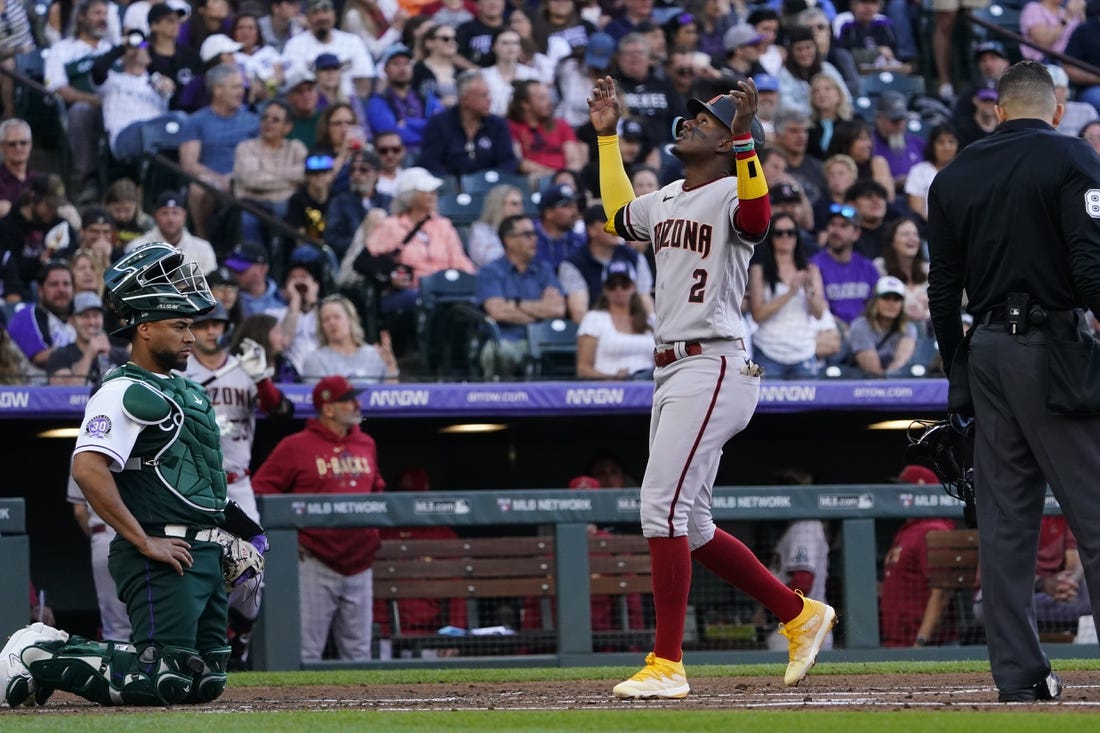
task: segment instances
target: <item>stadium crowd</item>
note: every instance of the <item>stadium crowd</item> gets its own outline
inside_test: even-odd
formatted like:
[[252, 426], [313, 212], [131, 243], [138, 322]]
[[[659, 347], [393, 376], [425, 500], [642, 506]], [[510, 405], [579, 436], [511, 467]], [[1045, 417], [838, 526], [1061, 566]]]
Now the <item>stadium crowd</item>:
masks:
[[[4, 329], [0, 343], [0, 380], [6, 383], [90, 384], [122, 357], [123, 343], [106, 337], [116, 324], [101, 302], [105, 266], [142, 243], [165, 240], [199, 263], [236, 326], [257, 313], [275, 317], [282, 336], [265, 345], [281, 379], [313, 381], [336, 371], [364, 383], [433, 377], [428, 351], [445, 348], [424, 314], [443, 287], [468, 301], [467, 378], [530, 378], [532, 343], [550, 323], [574, 345], [569, 375], [587, 379], [650, 378], [652, 371], [653, 254], [606, 234], [599, 199], [594, 133], [585, 104], [594, 79], [610, 73], [626, 106], [618, 142], [638, 195], [679, 178], [679, 161], [667, 151], [673, 122], [691, 97], [707, 99], [750, 77], [757, 85], [768, 146], [760, 152], [771, 192], [774, 226], [757, 251], [743, 313], [752, 326], [755, 355], [773, 378], [924, 376], [942, 373], [928, 312], [925, 201], [933, 177], [962, 148], [994, 130], [997, 76], [1019, 55], [1053, 62], [1041, 49], [1009, 47], [962, 22], [966, 43], [953, 59], [950, 44], [958, 12], [937, 1], [929, 13], [901, 0], [775, 0], [753, 4], [738, 0], [515, 1], [503, 0], [174, 0], [117, 4], [111, 0], [57, 0], [42, 14], [11, 13], [0, 41], [0, 64], [24, 74], [45, 58], [41, 79], [65, 106], [64, 169], [35, 168], [35, 128], [17, 115], [30, 108], [8, 76], [0, 76], [0, 238]], [[1042, 48], [1096, 65], [1100, 46], [1100, 0], [1022, 4], [1017, 31]], [[1100, 78], [1072, 65], [1048, 66], [1068, 109], [1059, 131], [1084, 138], [1100, 151]], [[184, 175], [153, 177], [140, 158], [158, 153], [175, 158]]]

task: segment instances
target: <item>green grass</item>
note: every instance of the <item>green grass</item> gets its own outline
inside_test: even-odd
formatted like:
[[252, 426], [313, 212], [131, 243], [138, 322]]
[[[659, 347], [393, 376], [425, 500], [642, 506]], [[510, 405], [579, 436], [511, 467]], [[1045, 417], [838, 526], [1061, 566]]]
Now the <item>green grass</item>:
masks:
[[[671, 702], [618, 709], [443, 711], [408, 711], [334, 710], [239, 712], [213, 705], [201, 710], [172, 709], [94, 708], [83, 714], [52, 714], [49, 708], [23, 714], [0, 707], [0, 731], [28, 732], [121, 733], [158, 729], [164, 733], [207, 733], [232, 730], [262, 732], [395, 731], [399, 733], [484, 732], [569, 732], [688, 733], [760, 731], [767, 733], [868, 733], [930, 731], [937, 733], [1044, 733], [1056, 725], [1078, 726], [1077, 720], [1054, 716], [1046, 708], [982, 711], [958, 709], [884, 711], [782, 710], [768, 711], [676, 709], [677, 703]], [[574, 668], [353, 670], [237, 673], [229, 676], [232, 688], [287, 686], [413, 684], [528, 681], [619, 680], [635, 668]], [[942, 662], [821, 663], [814, 674], [888, 675], [898, 673], [988, 672], [986, 661]], [[703, 665], [692, 667], [692, 676], [772, 676], [782, 673], [781, 665]], [[1054, 660], [1055, 670], [1098, 670], [1100, 659]]]
[[[637, 671], [636, 666], [626, 667], [509, 668], [460, 668], [372, 670], [341, 670], [274, 672], [243, 672], [230, 675], [230, 686], [237, 687], [318, 685], [403, 684], [432, 683], [600, 680], [618, 681]], [[813, 675], [852, 674], [881, 675], [895, 673], [922, 673], [926, 674], [988, 672], [988, 661], [915, 661], [820, 663], [814, 668]], [[783, 666], [778, 664], [753, 665], [691, 665], [691, 677], [748, 676], [782, 676]], [[1051, 660], [1055, 670], [1100, 670], [1100, 659]]]
[[937, 733], [1045, 733], [1058, 725], [1078, 726], [1078, 720], [1036, 712], [930, 712], [926, 711], [868, 712], [795, 711], [781, 712], [638, 710], [440, 712], [364, 712], [342, 711], [220, 713], [213, 709], [206, 713], [173, 711], [79, 716], [11, 716], [0, 713], [3, 729], [34, 732], [77, 731], [84, 733], [123, 733], [158, 729], [175, 733], [209, 733], [213, 730], [262, 731], [266, 733], [348, 731], [394, 731], [402, 733], [478, 732], [493, 731], [521, 733], [528, 731], [573, 733], [578, 731], [687, 733], [757, 731], [771, 733], [868, 733], [930, 731]]

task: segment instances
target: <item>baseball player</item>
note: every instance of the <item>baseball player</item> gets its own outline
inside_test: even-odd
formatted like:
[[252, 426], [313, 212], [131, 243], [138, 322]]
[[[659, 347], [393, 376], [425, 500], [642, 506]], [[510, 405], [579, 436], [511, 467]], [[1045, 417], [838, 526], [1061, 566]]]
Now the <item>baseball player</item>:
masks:
[[[198, 266], [169, 244], [150, 243], [121, 258], [105, 273], [106, 290], [131, 342], [131, 361], [108, 374], [101, 389], [89, 398], [73, 456], [72, 475], [96, 513], [118, 533], [110, 549], [109, 567], [132, 624], [132, 641], [95, 642], [37, 623], [13, 633], [0, 654], [0, 689], [11, 707], [42, 702], [56, 689], [66, 690], [103, 705], [164, 705], [215, 700], [224, 691], [228, 658], [226, 586], [238, 578], [223, 570], [248, 541], [230, 541], [223, 527], [230, 519], [216, 416], [204, 390], [176, 371], [185, 367], [192, 347], [191, 319], [212, 309], [216, 303]], [[252, 547], [253, 572], [262, 569], [262, 557]]]
[[[270, 417], [288, 419], [293, 418], [293, 405], [271, 380], [273, 369], [268, 367], [264, 348], [248, 338], [242, 342], [240, 355], [230, 355], [225, 345], [230, 316], [224, 306], [219, 302], [214, 309], [193, 319], [192, 326], [195, 343], [184, 374], [205, 389], [213, 407], [220, 433], [228, 498], [237, 503], [252, 521], [259, 523], [259, 516], [250, 478], [250, 464], [254, 439], [257, 405]], [[261, 598], [260, 583], [245, 584], [233, 589], [229, 595], [230, 669], [243, 669], [247, 660], [251, 632], [259, 612]]]
[[650, 241], [657, 266], [655, 302], [655, 389], [651, 419], [649, 460], [641, 488], [641, 524], [650, 547], [656, 621], [655, 643], [643, 670], [613, 688], [618, 698], [683, 698], [689, 691], [681, 649], [693, 558], [761, 603], [779, 618], [790, 649], [785, 684], [795, 687], [805, 676], [835, 620], [835, 611], [826, 604], [809, 599], [781, 584], [743, 543], [715, 526], [711, 514], [712, 489], [724, 443], [747, 426], [758, 400], [761, 370], [746, 357], [740, 313], [753, 246], [767, 234], [770, 211], [767, 187], [750, 130], [758, 101], [754, 83], [738, 82], [738, 88], [705, 103], [693, 98], [687, 105], [692, 118], [675, 120], [673, 153], [684, 164], [685, 178], [635, 199], [620, 156], [616, 131], [621, 112], [612, 78], [597, 79], [589, 102], [590, 118], [598, 134], [600, 184], [609, 230], [631, 241]]
[[84, 495], [70, 473], [67, 489], [67, 501], [72, 504], [74, 517], [83, 532], [90, 540], [93, 580], [100, 616], [102, 638], [114, 640], [130, 640], [131, 628], [125, 605], [118, 597], [116, 586], [108, 567], [109, 545], [116, 535], [115, 531], [101, 519], [89, 505]]

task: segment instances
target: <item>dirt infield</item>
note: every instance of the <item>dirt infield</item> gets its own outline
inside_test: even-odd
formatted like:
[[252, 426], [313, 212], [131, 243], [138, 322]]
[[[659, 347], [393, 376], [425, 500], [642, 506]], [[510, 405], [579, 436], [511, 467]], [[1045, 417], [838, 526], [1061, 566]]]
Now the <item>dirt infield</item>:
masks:
[[[350, 710], [414, 711], [419, 710], [557, 710], [671, 706], [686, 710], [793, 709], [880, 710], [922, 709], [1003, 710], [1022, 706], [998, 704], [990, 676], [983, 673], [923, 675], [811, 675], [796, 689], [785, 688], [780, 680], [761, 677], [716, 677], [691, 679], [692, 694], [680, 701], [617, 701], [610, 695], [611, 682], [595, 681], [492, 683], [455, 683], [319, 687], [230, 687], [219, 701], [203, 707], [225, 711]], [[1049, 712], [1100, 712], [1100, 671], [1059, 673], [1067, 687], [1059, 701], [1034, 704]], [[4, 714], [120, 713], [141, 708], [101, 708], [69, 694], [57, 693], [43, 709], [5, 710]]]

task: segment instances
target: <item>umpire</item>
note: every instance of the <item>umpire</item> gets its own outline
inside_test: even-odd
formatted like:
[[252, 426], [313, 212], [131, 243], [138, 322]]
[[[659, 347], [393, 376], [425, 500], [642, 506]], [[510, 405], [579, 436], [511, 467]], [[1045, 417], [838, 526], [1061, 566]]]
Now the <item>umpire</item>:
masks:
[[[1074, 347], [1096, 360], [1097, 350], [1081, 308], [1100, 313], [1100, 157], [1084, 141], [1059, 134], [1055, 129], [1065, 110], [1055, 99], [1052, 78], [1040, 63], [1025, 61], [1010, 67], [999, 80], [996, 113], [1001, 124], [992, 135], [965, 148], [933, 181], [928, 200], [930, 257], [929, 296], [932, 318], [954, 395], [967, 381], [976, 425], [974, 470], [986, 628], [992, 672], [1002, 703], [1057, 699], [1062, 687], [1038, 641], [1033, 600], [1034, 569], [1047, 482], [1051, 487], [1078, 541], [1093, 608], [1100, 608], [1100, 405], [1090, 394], [1100, 393], [1100, 374], [1076, 373], [1062, 356]], [[962, 336], [961, 297], [965, 288], [975, 325], [967, 341]]]

